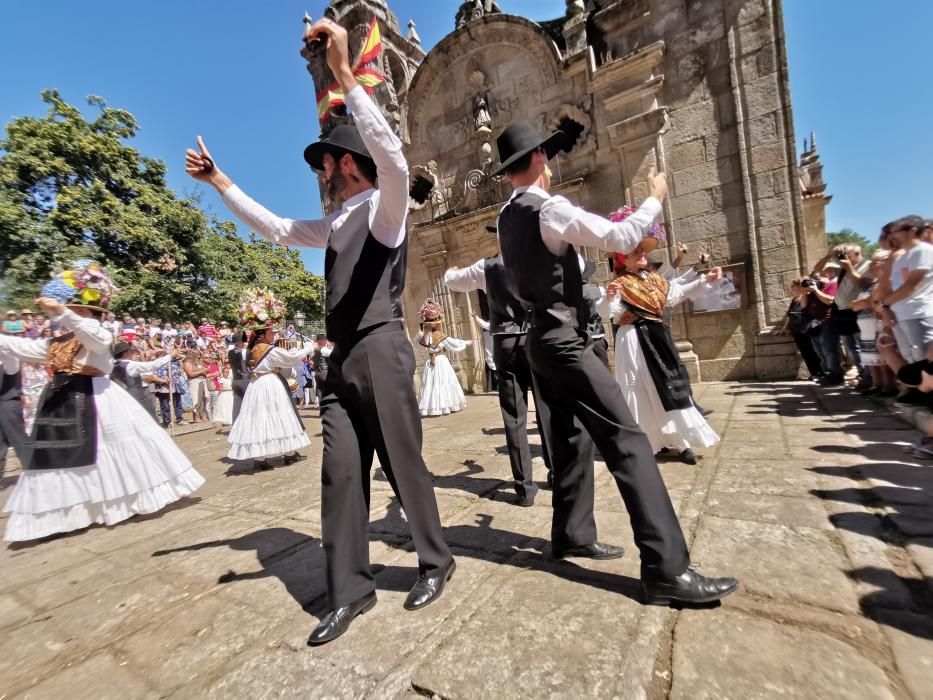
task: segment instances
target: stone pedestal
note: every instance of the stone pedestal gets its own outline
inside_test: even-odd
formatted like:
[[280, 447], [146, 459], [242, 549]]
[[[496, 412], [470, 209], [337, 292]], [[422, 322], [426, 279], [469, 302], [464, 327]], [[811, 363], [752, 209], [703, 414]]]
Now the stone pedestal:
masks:
[[680, 358], [687, 370], [690, 378], [691, 383], [697, 383], [701, 381], [699, 358], [697, 354], [693, 352], [693, 344], [688, 341], [677, 341], [675, 346], [680, 356]]
[[792, 339], [786, 336], [776, 336], [767, 331], [756, 335], [755, 340], [755, 378], [760, 379], [800, 379], [802, 361], [798, 353], [796, 345]]

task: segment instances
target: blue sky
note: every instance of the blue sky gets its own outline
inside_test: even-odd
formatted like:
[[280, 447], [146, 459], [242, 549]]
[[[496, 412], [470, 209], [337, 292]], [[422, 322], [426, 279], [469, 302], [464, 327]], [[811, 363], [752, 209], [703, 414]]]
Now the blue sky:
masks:
[[[5, 73], [0, 98], [0, 119], [44, 112], [38, 93], [45, 87], [58, 87], [66, 100], [79, 105], [89, 93], [105, 97], [111, 105], [132, 111], [143, 127], [133, 144], [142, 152], [168, 161], [170, 185], [181, 193], [200, 188], [183, 173], [183, 152], [201, 132], [218, 163], [245, 191], [277, 213], [295, 218], [314, 217], [321, 211], [316, 181], [301, 157], [302, 149], [317, 136], [313, 86], [299, 52], [303, 12], [319, 15], [327, 0], [226, 0], [219, 2], [170, 0], [158, 4], [105, 0], [45, 0], [37, 2], [6, 3], [0, 58]], [[848, 227], [873, 237], [886, 220], [911, 212], [933, 217], [933, 92], [930, 87], [929, 29], [933, 24], [933, 2], [903, 0], [894, 13], [873, 2], [844, 0], [784, 0], [798, 148], [811, 130], [816, 132], [833, 201], [828, 211], [828, 229]], [[414, 18], [426, 49], [452, 30], [458, 0], [389, 0], [402, 25]], [[549, 19], [564, 13], [565, 0], [500, 0], [503, 10], [535, 19]], [[204, 192], [203, 203], [224, 218], [230, 217], [211, 189]], [[310, 270], [322, 272], [323, 255], [314, 250], [302, 253]]]

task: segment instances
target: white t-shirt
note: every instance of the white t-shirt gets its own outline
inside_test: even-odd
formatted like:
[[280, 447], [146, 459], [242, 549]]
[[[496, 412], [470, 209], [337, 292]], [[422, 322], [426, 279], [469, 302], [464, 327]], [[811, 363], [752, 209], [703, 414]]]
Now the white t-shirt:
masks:
[[895, 291], [901, 287], [909, 274], [915, 270], [925, 270], [926, 274], [923, 280], [911, 296], [904, 300], [892, 304], [891, 309], [898, 320], [910, 320], [933, 317], [933, 245], [920, 241], [892, 264], [892, 286]]

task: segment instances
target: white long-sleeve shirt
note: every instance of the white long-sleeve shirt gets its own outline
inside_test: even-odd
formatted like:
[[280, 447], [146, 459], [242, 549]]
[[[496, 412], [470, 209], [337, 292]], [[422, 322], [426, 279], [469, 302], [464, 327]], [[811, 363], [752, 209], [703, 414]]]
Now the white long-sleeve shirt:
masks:
[[357, 86], [346, 95], [346, 102], [353, 114], [357, 128], [376, 165], [379, 189], [369, 189], [354, 196], [344, 202], [340, 210], [321, 219], [311, 220], [295, 220], [277, 216], [249, 197], [234, 184], [224, 192], [223, 199], [234, 215], [245, 225], [267, 240], [283, 245], [325, 248], [331, 234], [337, 232], [352, 212], [358, 207], [368, 203], [370, 230], [374, 238], [387, 247], [396, 249], [405, 241], [409, 196], [409, 169], [403, 154], [401, 141], [392, 131], [379, 109], [361, 86]]
[[464, 269], [449, 270], [445, 273], [443, 281], [446, 286], [453, 291], [462, 292], [468, 292], [477, 290], [486, 291], [485, 267], [486, 259], [481, 259]]
[[609, 252], [631, 253], [646, 236], [655, 220], [662, 212], [660, 201], [653, 197], [646, 199], [637, 211], [621, 222], [612, 222], [573, 204], [563, 196], [553, 196], [541, 188], [533, 186], [515, 188], [509, 202], [520, 194], [529, 191], [547, 199], [541, 206], [539, 218], [542, 240], [550, 252], [559, 256], [565, 253], [568, 245], [588, 246]]
[[[66, 308], [63, 314], [53, 320], [59, 322], [63, 328], [74, 332], [76, 339], [83, 345], [74, 359], [77, 364], [95, 368], [106, 375], [110, 374], [114, 362], [111, 350], [112, 336], [97, 319], [83, 317]], [[50, 339], [25, 339], [12, 336], [0, 336], [0, 352], [5, 351], [14, 355], [24, 362], [42, 363], [46, 361]]]
[[425, 336], [424, 331], [419, 331], [415, 338], [416, 343], [433, 355], [442, 351], [456, 352], [455, 353], [464, 351], [468, 346], [472, 345], [472, 341], [459, 339], [449, 336], [446, 337], [436, 345], [424, 345], [421, 341]]
[[254, 369], [253, 372], [257, 374], [266, 374], [278, 369], [291, 369], [313, 351], [313, 342], [307, 342], [302, 347], [292, 350], [287, 350], [283, 348], [272, 348], [263, 358]]
[[0, 372], [9, 375], [13, 375], [20, 371], [21, 367], [21, 363], [18, 357], [8, 350], [0, 349]]
[[[667, 309], [676, 306], [688, 299], [694, 299], [712, 289], [711, 285], [707, 283], [705, 277], [701, 276], [691, 282], [683, 283], [676, 279], [670, 282], [667, 298]], [[603, 319], [610, 318], [617, 323], [627, 309], [622, 303], [618, 295], [615, 295], [611, 302], [604, 293], [597, 305], [597, 311]]]

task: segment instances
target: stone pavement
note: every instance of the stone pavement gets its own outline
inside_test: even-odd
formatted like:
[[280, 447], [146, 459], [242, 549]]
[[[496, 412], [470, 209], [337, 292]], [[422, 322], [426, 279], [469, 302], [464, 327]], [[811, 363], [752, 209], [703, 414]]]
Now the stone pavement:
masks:
[[[0, 548], [0, 698], [216, 698], [436, 696], [446, 698], [526, 697], [717, 698], [929, 698], [933, 682], [933, 467], [907, 458], [900, 448], [920, 434], [861, 399], [799, 383], [702, 385], [696, 394], [724, 439], [697, 467], [664, 462], [662, 471], [691, 543], [693, 557], [706, 572], [737, 575], [744, 587], [720, 607], [686, 612], [638, 604], [638, 560], [623, 504], [606, 470], [597, 463], [597, 519], [602, 540], [627, 546], [626, 558], [611, 562], [552, 561], [549, 557], [550, 492], [542, 491], [535, 508], [517, 508], [505, 480], [510, 473], [495, 398], [472, 396], [463, 415], [425, 420], [425, 450], [447, 535], [460, 568], [441, 601], [418, 613], [404, 612], [402, 602], [416, 575], [416, 562], [399, 505], [378, 469], [373, 480], [371, 548], [380, 603], [336, 643], [312, 650], [304, 642], [325, 605], [319, 510], [320, 427], [311, 410], [307, 423], [314, 438], [307, 461], [259, 474], [224, 464], [225, 435], [212, 431], [183, 436], [178, 441], [209, 481], [196, 497], [160, 514], [27, 546]], [[2, 484], [8, 493], [16, 472]]]

